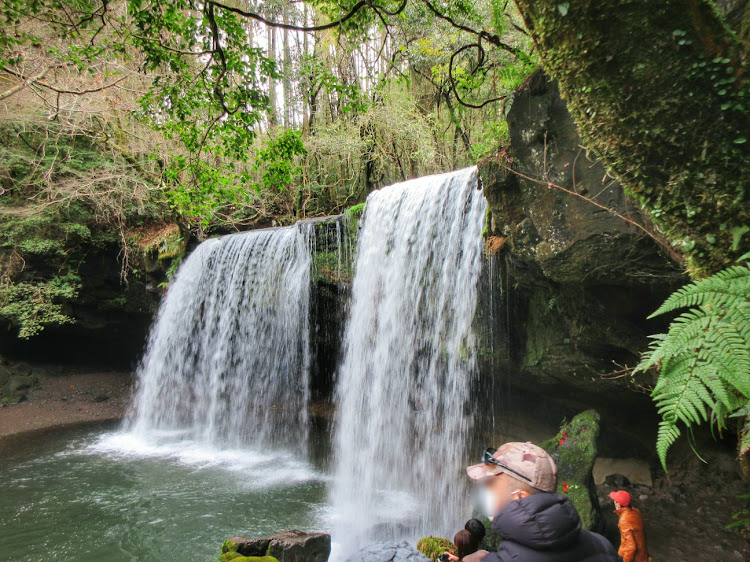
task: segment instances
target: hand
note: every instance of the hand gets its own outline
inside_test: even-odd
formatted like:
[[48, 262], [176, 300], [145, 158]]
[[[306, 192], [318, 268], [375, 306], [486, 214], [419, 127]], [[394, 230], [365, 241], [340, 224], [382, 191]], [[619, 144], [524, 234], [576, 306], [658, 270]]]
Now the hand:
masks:
[[448, 556], [448, 559], [452, 562], [460, 562], [460, 559], [452, 553], [450, 552], [445, 552], [444, 554]]
[[463, 562], [479, 562], [485, 558], [489, 553], [489, 552], [485, 550], [481, 550], [474, 553], [463, 558]]

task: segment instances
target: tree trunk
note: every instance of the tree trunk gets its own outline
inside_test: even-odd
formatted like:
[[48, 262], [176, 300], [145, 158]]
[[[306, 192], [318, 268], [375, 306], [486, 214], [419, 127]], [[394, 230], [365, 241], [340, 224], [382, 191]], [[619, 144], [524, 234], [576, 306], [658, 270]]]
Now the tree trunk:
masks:
[[[270, 107], [269, 114], [269, 127], [272, 129], [278, 125], [276, 81], [273, 77], [269, 76], [269, 103]], [[266, 31], [267, 33], [268, 58], [276, 63], [277, 59], [276, 54], [276, 33], [275, 28], [269, 26]]]
[[[300, 89], [300, 94], [302, 106], [302, 129], [303, 133], [308, 134], [310, 127], [311, 105], [309, 102], [309, 96], [305, 95], [305, 91], [302, 86]], [[302, 56], [300, 57], [301, 65], [304, 65], [305, 57], [308, 57], [309, 47], [309, 33], [303, 33], [303, 41]], [[308, 9], [306, 2], [303, 6], [303, 22], [304, 26], [309, 26]], [[308, 86], [308, 90], [311, 90], [310, 86]]]
[[[285, 128], [291, 127], [293, 115], [293, 101], [292, 82], [291, 78], [292, 74], [292, 62], [289, 41], [289, 30], [283, 29], [283, 102], [284, 106], [283, 111], [283, 123]], [[283, 8], [284, 12], [284, 23], [293, 23], [290, 13], [290, 7], [289, 3], [285, 3]]]
[[694, 273], [699, 276], [725, 267], [750, 250], [750, 206], [748, 202], [750, 158], [750, 89], [743, 47], [708, 0], [677, 0], [665, 3], [648, 0], [556, 1], [516, 0], [545, 66], [557, 81], [587, 146], [595, 151], [613, 174], [641, 202], [664, 232], [686, 250]]

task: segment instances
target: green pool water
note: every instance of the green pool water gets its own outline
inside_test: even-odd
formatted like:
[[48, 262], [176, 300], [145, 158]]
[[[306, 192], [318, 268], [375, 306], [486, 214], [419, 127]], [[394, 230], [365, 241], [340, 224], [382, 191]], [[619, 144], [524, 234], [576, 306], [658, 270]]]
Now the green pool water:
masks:
[[0, 561], [137, 561], [166, 560], [215, 561], [222, 540], [235, 535], [263, 536], [284, 529], [326, 530], [329, 526], [330, 513], [326, 503], [328, 477], [323, 472], [289, 454], [239, 450], [217, 451], [187, 442], [176, 443], [172, 435], [144, 441], [108, 428], [67, 430], [6, 442], [0, 452]]

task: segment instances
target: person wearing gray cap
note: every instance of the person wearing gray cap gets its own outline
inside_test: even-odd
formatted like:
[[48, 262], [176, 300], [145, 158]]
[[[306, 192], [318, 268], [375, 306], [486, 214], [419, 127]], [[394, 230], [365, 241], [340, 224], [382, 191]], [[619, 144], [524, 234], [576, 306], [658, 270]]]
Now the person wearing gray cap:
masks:
[[503, 539], [497, 552], [480, 551], [463, 558], [463, 562], [507, 562], [511, 561], [538, 562], [621, 562], [620, 558], [611, 544], [602, 536], [582, 529], [581, 520], [575, 508], [567, 496], [557, 493], [557, 467], [555, 461], [541, 448], [530, 443], [507, 443], [499, 449], [486, 449], [481, 463], [467, 468], [467, 475], [479, 484], [484, 512], [492, 520], [491, 529]]

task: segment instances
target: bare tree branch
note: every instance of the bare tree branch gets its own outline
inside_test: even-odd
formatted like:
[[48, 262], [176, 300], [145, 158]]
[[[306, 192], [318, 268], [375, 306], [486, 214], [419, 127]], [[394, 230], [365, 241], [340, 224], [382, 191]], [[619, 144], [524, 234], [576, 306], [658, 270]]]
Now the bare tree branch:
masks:
[[271, 27], [294, 31], [309, 32], [323, 31], [337, 27], [343, 24], [359, 12], [362, 8], [367, 7], [373, 9], [377, 12], [392, 16], [400, 14], [405, 8], [408, 0], [403, 0], [397, 9], [393, 11], [389, 11], [384, 7], [376, 5], [373, 0], [361, 0], [354, 5], [349, 12], [340, 18], [329, 23], [315, 26], [301, 26], [280, 22], [271, 21], [260, 14], [224, 4], [224, 3], [213, 0], [208, 0], [207, 4], [217, 7], [244, 17], [253, 19]]

